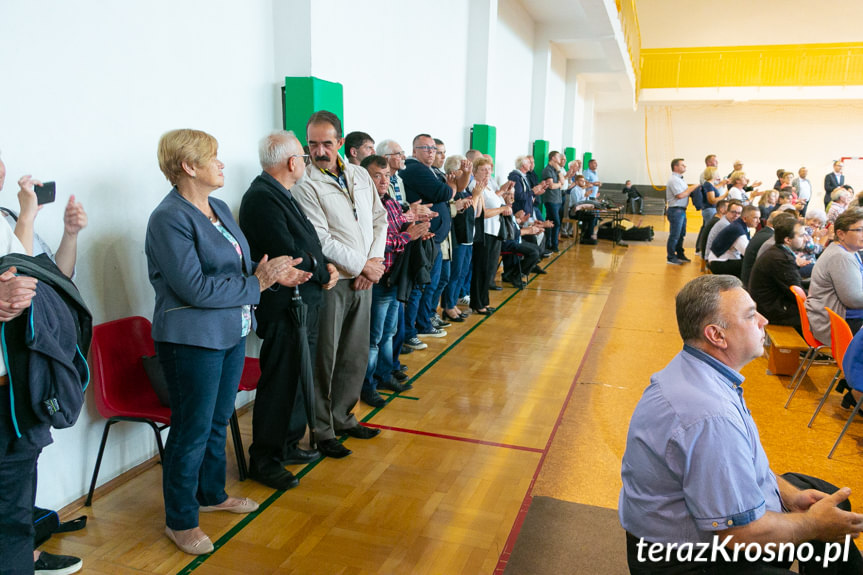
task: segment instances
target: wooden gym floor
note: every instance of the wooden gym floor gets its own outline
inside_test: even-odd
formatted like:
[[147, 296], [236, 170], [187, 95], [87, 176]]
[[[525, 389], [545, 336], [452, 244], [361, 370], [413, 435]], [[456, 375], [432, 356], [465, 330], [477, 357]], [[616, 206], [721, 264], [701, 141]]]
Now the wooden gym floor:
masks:
[[[248, 516], [214, 513], [201, 515], [201, 526], [217, 545], [214, 554], [198, 558], [183, 554], [165, 537], [160, 467], [154, 460], [135, 477], [97, 495], [91, 508], [66, 508], [63, 516], [90, 515], [86, 530], [53, 537], [43, 549], [83, 557], [84, 573], [307, 574], [489, 574], [502, 572], [533, 495], [616, 509], [620, 485], [619, 470], [629, 418], [651, 374], [664, 366], [681, 347], [672, 302], [678, 289], [698, 273], [698, 263], [674, 267], [665, 264], [665, 220], [659, 216], [645, 216], [642, 223], [654, 225], [658, 232], [655, 241], [613, 248], [607, 240], [594, 247], [561, 242], [562, 254], [543, 262], [549, 274], [535, 277], [523, 291], [508, 287], [491, 295], [498, 310], [492, 317], [472, 316], [464, 323], [452, 325], [446, 338], [426, 340], [430, 348], [404, 356], [415, 387], [380, 410], [360, 404], [356, 413], [366, 424], [384, 430], [373, 440], [346, 439], [354, 454], [343, 460], [327, 459], [291, 470], [300, 476], [300, 487], [280, 493], [252, 481], [239, 482], [232, 452], [228, 457], [228, 493], [260, 501], [260, 511]], [[831, 461], [826, 456], [848, 415], [834, 393], [811, 430], [805, 426], [836, 367], [815, 366], [788, 410], [783, 409], [789, 378], [766, 375], [766, 360], [760, 358], [744, 369], [746, 396], [775, 472], [800, 471], [852, 488], [852, 503], [863, 503], [863, 424], [854, 425]], [[247, 447], [251, 439], [250, 409], [239, 419]], [[687, 244], [692, 246], [701, 216], [691, 214]]]

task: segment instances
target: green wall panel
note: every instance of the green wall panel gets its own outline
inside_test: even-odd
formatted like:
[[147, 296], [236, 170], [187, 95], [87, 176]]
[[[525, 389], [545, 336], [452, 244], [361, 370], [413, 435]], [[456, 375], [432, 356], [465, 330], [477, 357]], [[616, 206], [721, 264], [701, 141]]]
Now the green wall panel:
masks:
[[533, 154], [535, 162], [535, 170], [537, 177], [541, 177], [542, 171], [546, 165], [548, 160], [548, 155], [550, 152], [550, 143], [546, 140], [535, 140], [533, 146]]
[[338, 83], [330, 82], [313, 77], [286, 77], [284, 91], [284, 107], [283, 111], [284, 129], [293, 131], [304, 146], [306, 142], [306, 123], [311, 114], [317, 111], [326, 110], [336, 114], [341, 120], [344, 128], [343, 101], [343, 86]]
[[480, 124], [474, 124], [471, 133], [471, 139], [470, 148], [478, 150], [484, 154], [492, 155], [496, 168], [497, 165], [496, 156], [496, 126]]
[[566, 147], [564, 151], [565, 156], [567, 160], [567, 165], [572, 161], [576, 159], [577, 155], [576, 154], [576, 149], [573, 147]]

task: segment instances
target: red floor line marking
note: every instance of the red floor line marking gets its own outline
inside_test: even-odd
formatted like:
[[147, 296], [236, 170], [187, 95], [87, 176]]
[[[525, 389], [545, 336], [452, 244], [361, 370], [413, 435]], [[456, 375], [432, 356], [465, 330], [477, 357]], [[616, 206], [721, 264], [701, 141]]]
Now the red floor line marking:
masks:
[[[599, 327], [599, 317], [592, 335], [566, 397], [541, 457], [519, 510], [515, 521], [499, 558], [498, 564], [494, 571], [494, 575], [502, 575], [508, 562], [532, 501], [532, 494], [535, 483], [542, 468], [546, 457], [569, 403], [580, 375], [584, 367], [593, 342]], [[599, 315], [601, 319], [605, 305]]]
[[544, 453], [544, 449], [530, 447], [507, 444], [476, 439], [449, 435], [397, 427], [375, 424], [366, 422], [362, 425], [369, 427], [419, 435], [465, 442], [468, 443], [512, 449], [538, 453]]

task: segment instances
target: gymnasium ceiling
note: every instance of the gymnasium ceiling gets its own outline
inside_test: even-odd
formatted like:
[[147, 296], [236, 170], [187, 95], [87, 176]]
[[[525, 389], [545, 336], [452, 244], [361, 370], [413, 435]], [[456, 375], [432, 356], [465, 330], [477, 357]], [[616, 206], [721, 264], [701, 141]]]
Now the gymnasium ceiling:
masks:
[[[635, 6], [639, 24], [642, 49], [672, 49], [677, 48], [842, 43], [863, 43], [863, 3], [858, 0], [834, 0], [817, 4], [800, 0], [652, 0], [636, 0]], [[579, 80], [587, 83], [589, 91], [595, 95], [597, 109], [632, 108], [634, 88], [625, 71], [625, 59], [629, 55], [622, 50], [614, 31], [617, 27], [615, 0], [519, 0], [534, 21], [537, 38], [547, 39], [565, 55], [569, 66], [579, 70]]]

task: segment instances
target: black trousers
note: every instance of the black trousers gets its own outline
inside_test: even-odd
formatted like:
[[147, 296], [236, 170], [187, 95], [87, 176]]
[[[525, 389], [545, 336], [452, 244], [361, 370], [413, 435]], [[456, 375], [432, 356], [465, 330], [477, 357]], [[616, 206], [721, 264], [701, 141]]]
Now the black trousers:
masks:
[[7, 415], [10, 409], [9, 388], [3, 386], [0, 390], [0, 463], [0, 573], [13, 575], [33, 573], [34, 530], [33, 523], [33, 510], [35, 502], [37, 458], [42, 450], [26, 436], [18, 438], [14, 431], [11, 420]]
[[[688, 575], [692, 574], [741, 575], [759, 574], [757, 575], [790, 574], [789, 568], [792, 562], [770, 564], [762, 562], [751, 563], [745, 562], [713, 564], [705, 563], [687, 563], [674, 560], [651, 563], [638, 561], [638, 553], [637, 544], [639, 539], [627, 532], [627, 557], [631, 575]], [[855, 575], [863, 573], [863, 559], [853, 541], [850, 545], [849, 559], [845, 562], [835, 561], [824, 567], [818, 559], [802, 563], [800, 573], [807, 575]], [[830, 483], [821, 479], [797, 473], [786, 473], [781, 476], [791, 484], [801, 490], [814, 489], [829, 494], [836, 492], [838, 488]], [[814, 557], [825, 557], [825, 542], [811, 541], [814, 551]], [[837, 506], [846, 511], [851, 511], [851, 505], [848, 500]]]
[[713, 274], [732, 275], [738, 278], [740, 278], [742, 271], [742, 260], [738, 259], [739, 260], [713, 261], [709, 263], [709, 269]]
[[[299, 380], [298, 359], [299, 333], [292, 320], [286, 316], [276, 320], [260, 322], [258, 335], [263, 338], [260, 354], [261, 376], [259, 380], [253, 412], [253, 442], [249, 450], [251, 458], [257, 460], [271, 459], [282, 460], [285, 449], [292, 449], [303, 437], [308, 423], [305, 404], [306, 398]], [[319, 306], [307, 306], [307, 334], [310, 360], [314, 366], [318, 329], [318, 316]]]
[[508, 240], [502, 243], [502, 251], [507, 252], [513, 252], [513, 254], [521, 254], [522, 258], [516, 255], [503, 255], [504, 277], [519, 279], [519, 274], [528, 274], [533, 267], [538, 264], [541, 258], [541, 250], [538, 245], [524, 241], [520, 242], [516, 242], [512, 240]]

